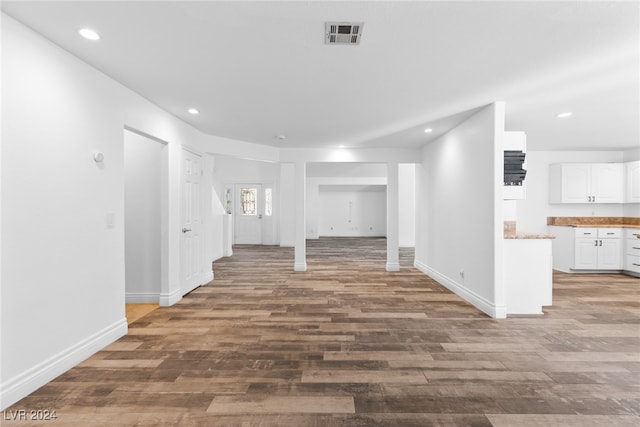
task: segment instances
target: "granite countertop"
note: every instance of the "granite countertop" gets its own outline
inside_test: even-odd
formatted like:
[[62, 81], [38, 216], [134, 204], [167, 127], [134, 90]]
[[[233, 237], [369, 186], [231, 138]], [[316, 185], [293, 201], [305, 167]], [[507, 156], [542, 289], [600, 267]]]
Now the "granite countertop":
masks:
[[517, 232], [514, 234], [506, 234], [504, 235], [504, 239], [555, 239], [555, 236], [546, 234], [529, 233], [523, 232]]
[[624, 224], [599, 224], [595, 225], [583, 224], [575, 224], [571, 225], [555, 225], [558, 226], [567, 226], [579, 228], [623, 228], [640, 229], [640, 225]]
[[547, 217], [547, 225], [554, 226], [559, 226], [598, 228], [625, 228], [640, 229], [640, 218], [634, 217]]

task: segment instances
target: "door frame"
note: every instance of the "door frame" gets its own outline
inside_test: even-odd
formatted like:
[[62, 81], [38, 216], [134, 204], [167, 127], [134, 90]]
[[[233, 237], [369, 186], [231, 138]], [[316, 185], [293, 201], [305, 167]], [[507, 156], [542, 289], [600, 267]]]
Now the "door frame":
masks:
[[[160, 241], [160, 261], [161, 265], [159, 293], [155, 299], [147, 302], [156, 302], [162, 305], [171, 305], [177, 301], [170, 302], [167, 296], [170, 284], [169, 272], [170, 256], [170, 226], [169, 222], [170, 214], [170, 207], [169, 200], [170, 196], [169, 167], [170, 150], [171, 144], [167, 141], [161, 139], [132, 127], [125, 125], [123, 128], [123, 146], [124, 144], [124, 132], [130, 132], [159, 143], [166, 147], [161, 151], [160, 172], [160, 232], [161, 236]], [[144, 302], [142, 301], [129, 301], [132, 302]], [[126, 290], [125, 292], [125, 302], [126, 300]], [[125, 234], [124, 239], [127, 239]]]
[[[275, 182], [269, 181], [262, 182], [258, 180], [254, 181], [244, 181], [239, 181], [227, 182], [224, 184], [225, 194], [227, 189], [232, 189], [232, 195], [231, 206], [234, 225], [233, 226], [233, 243], [236, 245], [237, 223], [239, 196], [239, 190], [240, 186], [261, 186], [260, 197], [262, 201], [259, 207], [260, 214], [262, 214], [261, 237], [261, 245], [276, 245], [279, 241], [279, 206], [278, 202], [279, 198], [278, 188]], [[265, 212], [265, 202], [264, 193], [267, 188], [272, 189], [272, 215], [267, 219]]]

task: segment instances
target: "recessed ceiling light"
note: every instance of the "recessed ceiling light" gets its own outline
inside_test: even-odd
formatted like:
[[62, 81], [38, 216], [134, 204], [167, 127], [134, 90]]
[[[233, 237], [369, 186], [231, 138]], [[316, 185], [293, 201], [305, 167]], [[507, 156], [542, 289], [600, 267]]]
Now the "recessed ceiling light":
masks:
[[339, 145], [339, 148], [345, 148], [345, 145], [341, 145], [343, 144]]
[[95, 41], [100, 40], [100, 35], [96, 32], [95, 31], [88, 28], [82, 28], [78, 30], [78, 33], [83, 37], [89, 40]]
[[195, 108], [190, 108], [186, 111], [189, 111], [187, 112], [194, 115], [199, 114], [199, 110]]
[[572, 113], [570, 112], [563, 112], [565, 113], [561, 113], [557, 114], [557, 118], [564, 118], [572, 116]]
[[428, 128], [424, 129], [425, 134], [426, 133], [429, 133], [433, 131], [433, 129], [429, 128]]

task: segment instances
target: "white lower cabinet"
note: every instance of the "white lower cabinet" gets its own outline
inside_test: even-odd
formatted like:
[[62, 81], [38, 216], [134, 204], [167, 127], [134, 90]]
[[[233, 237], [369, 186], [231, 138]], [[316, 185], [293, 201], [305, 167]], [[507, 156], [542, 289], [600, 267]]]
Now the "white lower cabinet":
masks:
[[640, 274], [640, 229], [625, 229], [625, 270], [631, 272]]
[[573, 269], [592, 270], [618, 270], [623, 268], [622, 257], [622, 229], [612, 228], [592, 228], [586, 229], [580, 228], [576, 228], [575, 233], [575, 259]]
[[586, 270], [621, 270], [625, 268], [623, 256], [623, 228], [589, 228], [552, 226], [551, 233], [555, 235], [553, 252], [554, 256], [554, 269], [567, 272]]

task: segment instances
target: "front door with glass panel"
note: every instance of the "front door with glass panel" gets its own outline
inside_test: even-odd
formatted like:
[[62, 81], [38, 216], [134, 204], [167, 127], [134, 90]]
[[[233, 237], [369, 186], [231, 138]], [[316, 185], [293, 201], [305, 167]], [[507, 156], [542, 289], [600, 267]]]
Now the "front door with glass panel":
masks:
[[258, 184], [238, 184], [236, 187], [236, 205], [234, 218], [235, 228], [235, 236], [234, 240], [236, 244], [262, 244], [263, 202], [262, 185]]

